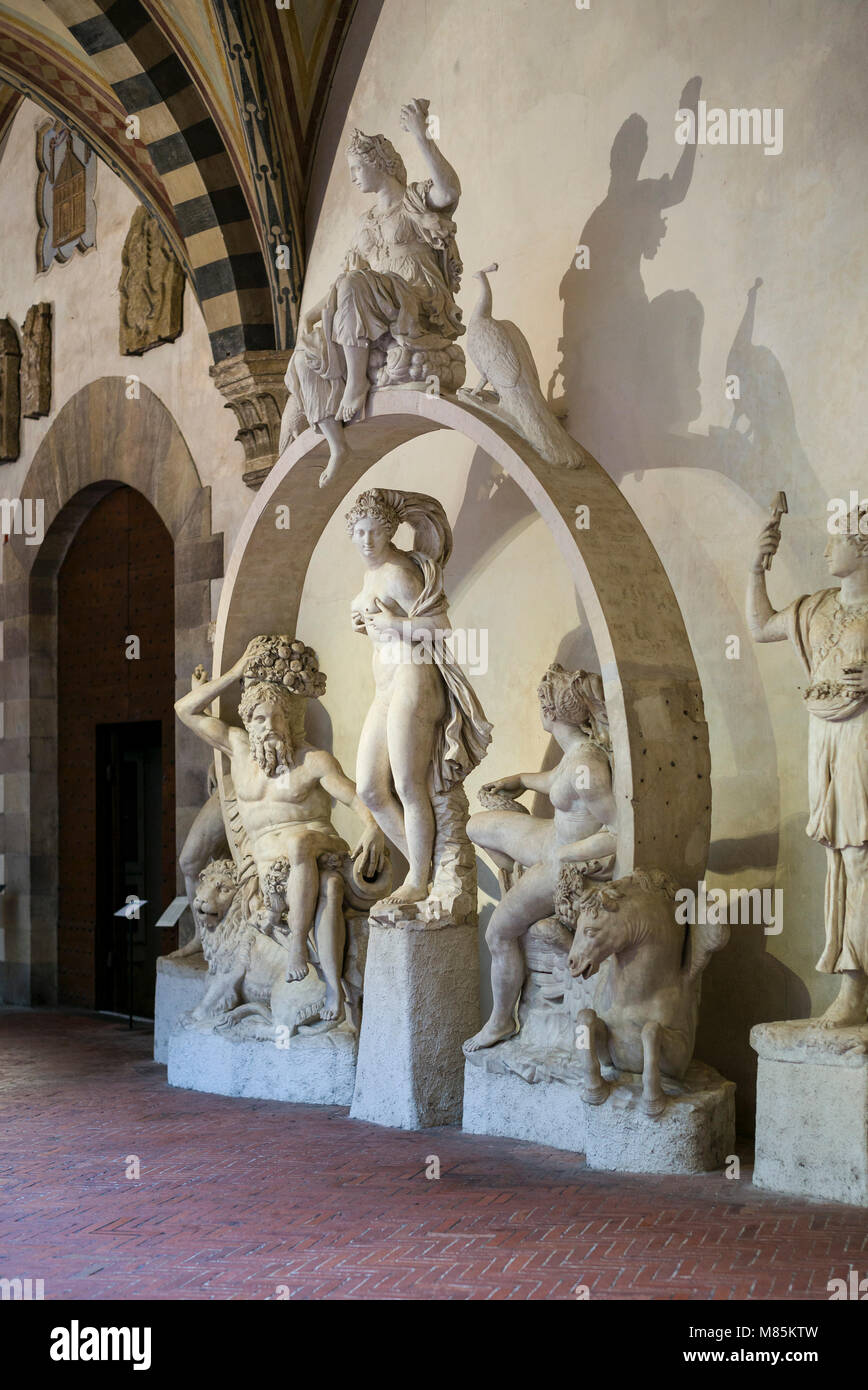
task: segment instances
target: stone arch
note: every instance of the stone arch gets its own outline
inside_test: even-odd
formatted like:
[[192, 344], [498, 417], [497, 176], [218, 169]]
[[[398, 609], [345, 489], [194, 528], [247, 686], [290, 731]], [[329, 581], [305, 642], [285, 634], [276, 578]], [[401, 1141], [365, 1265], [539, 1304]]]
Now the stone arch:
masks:
[[[614, 747], [619, 849], [617, 873], [628, 873], [635, 867], [662, 867], [689, 884], [705, 872], [710, 832], [710, 755], [699, 678], [677, 600], [655, 549], [621, 491], [593, 458], [579, 472], [553, 467], [500, 418], [462, 399], [397, 386], [371, 392], [363, 421], [348, 428], [348, 440], [353, 452], [330, 487], [319, 489], [319, 474], [327, 453], [324, 439], [310, 429], [294, 441], [274, 467], [247, 514], [228, 565], [218, 616], [213, 669], [223, 670], [240, 656], [249, 637], [263, 631], [293, 631], [310, 558], [329, 518], [343, 506], [369, 468], [388, 453], [419, 435], [438, 429], [456, 430], [489, 455], [523, 489], [547, 524], [583, 602], [601, 664]], [[274, 570], [275, 507], [288, 504], [292, 521], [292, 546], [277, 575]], [[589, 529], [576, 529], [578, 505], [589, 507]]]
[[[202, 485], [193, 459], [175, 420], [157, 396], [142, 384], [138, 401], [127, 400], [125, 379], [106, 376], [81, 389], [60, 410], [35, 455], [20, 492], [23, 506], [43, 502], [44, 541], [28, 546], [25, 535], [13, 534], [4, 548], [0, 609], [3, 637], [2, 693], [5, 724], [1, 757], [6, 812], [3, 817], [6, 893], [2, 900], [6, 950], [2, 970], [3, 996], [11, 1003], [53, 1003], [56, 998], [57, 849], [57, 574], [78, 526], [100, 498], [123, 484], [141, 491], [157, 512], [174, 540], [176, 671], [188, 672], [207, 654], [212, 581], [223, 573], [223, 536], [211, 534], [211, 489]], [[179, 725], [176, 731], [176, 834], [179, 847], [205, 795], [203, 759], [198, 741]], [[176, 698], [188, 687], [176, 679]]]
[[[269, 275], [258, 219], [251, 210], [252, 190], [230, 142], [174, 47], [139, 0], [99, 7], [88, 0], [52, 0], [49, 5], [87, 61], [75, 63], [63, 44], [45, 45], [17, 17], [5, 15], [0, 27], [6, 53], [0, 52], [7, 80], [22, 91], [31, 91], [63, 119], [83, 128], [95, 97], [108, 121], [89, 121], [101, 154], [137, 190], [143, 178], [159, 187], [160, 197], [142, 198], [157, 213], [181, 257], [207, 324], [215, 363], [247, 351], [276, 348]], [[126, 137], [125, 115], [138, 117], [144, 161], [131, 160], [133, 142]]]
[[[50, 52], [50, 64], [42, 45], [19, 38], [19, 30], [7, 18], [0, 16], [0, 78], [22, 98], [28, 97], [76, 131], [148, 209], [158, 221], [183, 269], [192, 282], [193, 272], [187, 249], [164, 185], [142, 142], [125, 138], [124, 109], [59, 50]], [[19, 105], [17, 101], [11, 111], [6, 107], [4, 129], [10, 125]]]

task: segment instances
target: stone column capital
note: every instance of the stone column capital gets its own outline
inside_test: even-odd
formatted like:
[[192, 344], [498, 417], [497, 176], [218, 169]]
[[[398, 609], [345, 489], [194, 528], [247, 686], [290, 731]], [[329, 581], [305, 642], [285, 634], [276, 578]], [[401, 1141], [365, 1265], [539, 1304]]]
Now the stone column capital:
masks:
[[281, 417], [288, 395], [284, 380], [291, 350], [251, 350], [223, 360], [210, 368], [210, 373], [227, 406], [234, 411], [239, 425], [236, 439], [243, 445], [245, 452], [244, 482], [255, 491], [260, 485], [277, 459]]

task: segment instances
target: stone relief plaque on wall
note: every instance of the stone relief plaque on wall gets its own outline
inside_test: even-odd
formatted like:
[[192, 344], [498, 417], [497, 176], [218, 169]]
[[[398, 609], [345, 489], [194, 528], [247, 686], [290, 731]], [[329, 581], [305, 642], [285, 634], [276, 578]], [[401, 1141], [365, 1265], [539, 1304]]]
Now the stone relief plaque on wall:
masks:
[[140, 355], [162, 343], [174, 341], [183, 330], [183, 298], [185, 277], [157, 221], [141, 204], [134, 212], [122, 253], [122, 271], [119, 283], [120, 299], [120, 352], [125, 355]]
[[21, 351], [16, 330], [9, 317], [0, 320], [0, 461], [14, 461], [20, 456], [20, 365]]
[[23, 332], [23, 346], [21, 368], [21, 400], [22, 414], [29, 418], [37, 418], [49, 414], [52, 388], [52, 309], [49, 303], [43, 302], [30, 307], [26, 316]]
[[95, 189], [97, 162], [93, 151], [77, 133], [56, 120], [43, 123], [37, 130], [36, 158], [39, 171], [36, 200], [36, 207], [39, 230], [37, 242], [37, 267], [40, 272], [47, 271], [55, 260], [63, 264], [69, 261], [76, 250], [85, 253], [95, 245], [96, 221]]

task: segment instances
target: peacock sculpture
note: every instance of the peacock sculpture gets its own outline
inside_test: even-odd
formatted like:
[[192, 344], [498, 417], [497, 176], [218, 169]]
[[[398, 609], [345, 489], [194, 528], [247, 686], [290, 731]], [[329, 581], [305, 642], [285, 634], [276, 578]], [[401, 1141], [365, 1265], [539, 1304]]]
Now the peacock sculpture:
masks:
[[550, 464], [576, 469], [585, 465], [585, 451], [566, 432], [555, 417], [541, 391], [538, 373], [529, 344], [519, 328], [513, 322], [492, 318], [492, 293], [488, 276], [499, 268], [495, 263], [474, 273], [482, 288], [467, 328], [466, 345], [467, 353], [481, 374], [481, 380], [474, 389], [463, 394], [480, 401], [486, 385], [494, 389], [503, 413], [509, 416], [517, 429]]

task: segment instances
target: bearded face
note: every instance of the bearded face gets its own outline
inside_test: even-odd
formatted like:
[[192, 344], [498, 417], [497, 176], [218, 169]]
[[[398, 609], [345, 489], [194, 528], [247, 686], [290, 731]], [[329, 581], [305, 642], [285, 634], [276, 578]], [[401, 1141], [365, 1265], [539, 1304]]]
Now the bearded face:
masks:
[[277, 703], [263, 702], [255, 707], [246, 725], [251, 756], [268, 777], [275, 777], [291, 769], [293, 765], [294, 747], [282, 710]]

